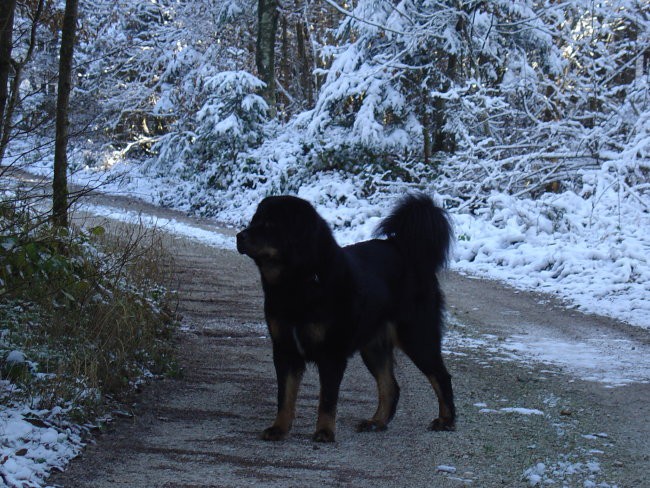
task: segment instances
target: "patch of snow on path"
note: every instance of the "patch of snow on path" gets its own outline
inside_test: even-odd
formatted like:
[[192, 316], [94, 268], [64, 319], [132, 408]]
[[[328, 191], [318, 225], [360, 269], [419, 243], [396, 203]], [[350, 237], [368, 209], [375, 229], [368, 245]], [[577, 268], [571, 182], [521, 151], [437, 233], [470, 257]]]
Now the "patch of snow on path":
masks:
[[202, 243], [206, 245], [222, 249], [235, 250], [236, 248], [235, 238], [221, 233], [215, 230], [210, 230], [199, 227], [195, 225], [190, 225], [174, 219], [170, 219], [152, 216], [144, 213], [140, 213], [102, 205], [88, 205], [83, 208], [92, 214], [102, 217], [123, 222], [141, 224], [150, 228], [155, 228], [171, 234], [188, 238]]
[[445, 353], [458, 353], [458, 349], [470, 350], [481, 348], [492, 352], [496, 359], [514, 360], [525, 363], [530, 361], [552, 365], [569, 374], [583, 380], [598, 382], [610, 387], [618, 387], [633, 383], [650, 383], [650, 346], [640, 343], [604, 335], [594, 338], [579, 340], [530, 327], [528, 334], [514, 334], [502, 340], [495, 336], [485, 334], [477, 338], [467, 337], [457, 330], [449, 330], [445, 337]]
[[528, 482], [529, 486], [556, 486], [559, 481], [563, 487], [574, 486], [583, 486], [586, 488], [617, 488], [617, 485], [608, 483], [602, 480], [603, 475], [599, 461], [592, 458], [580, 461], [573, 459], [577, 456], [562, 455], [560, 459], [552, 462], [539, 462], [524, 471], [523, 478]]
[[551, 364], [573, 373], [583, 380], [600, 382], [612, 387], [633, 383], [650, 383], [650, 347], [631, 341], [603, 336], [582, 341], [572, 341], [566, 338], [559, 338], [545, 337], [541, 334], [533, 333], [529, 335], [513, 335], [499, 345], [502, 349], [513, 353], [520, 358], [524, 357], [539, 362]]

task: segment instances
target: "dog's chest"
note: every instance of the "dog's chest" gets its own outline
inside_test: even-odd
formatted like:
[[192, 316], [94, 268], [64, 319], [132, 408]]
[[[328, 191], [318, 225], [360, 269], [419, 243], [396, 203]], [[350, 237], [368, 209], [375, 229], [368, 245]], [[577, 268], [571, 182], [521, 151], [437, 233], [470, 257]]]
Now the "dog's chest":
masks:
[[294, 327], [292, 333], [292, 337], [296, 347], [301, 355], [305, 357], [311, 356], [319, 352], [325, 346], [328, 336], [328, 327], [326, 324], [319, 322], [311, 322]]

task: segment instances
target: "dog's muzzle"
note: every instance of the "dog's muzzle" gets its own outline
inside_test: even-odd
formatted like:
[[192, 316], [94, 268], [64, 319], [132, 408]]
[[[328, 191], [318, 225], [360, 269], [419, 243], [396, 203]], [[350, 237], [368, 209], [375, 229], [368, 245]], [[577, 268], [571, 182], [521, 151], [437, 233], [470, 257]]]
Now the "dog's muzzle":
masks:
[[237, 249], [240, 254], [247, 254], [248, 244], [249, 234], [246, 228], [240, 232], [236, 235]]

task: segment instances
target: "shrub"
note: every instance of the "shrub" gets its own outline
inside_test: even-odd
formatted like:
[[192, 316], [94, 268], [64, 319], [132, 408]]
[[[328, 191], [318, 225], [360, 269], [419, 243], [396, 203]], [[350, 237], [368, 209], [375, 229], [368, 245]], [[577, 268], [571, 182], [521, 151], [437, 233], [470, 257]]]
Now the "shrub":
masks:
[[115, 234], [109, 235], [101, 225], [88, 230], [58, 231], [46, 224], [30, 226], [31, 217], [5, 204], [2, 208], [2, 221], [0, 239], [0, 363], [13, 350], [25, 353], [31, 374], [19, 376], [17, 392], [40, 408], [51, 408], [56, 405], [76, 405], [82, 415], [92, 412], [106, 395], [120, 395], [130, 390], [142, 377], [176, 370], [172, 344], [174, 321], [170, 308], [173, 298], [164, 286], [169, 279], [170, 261], [155, 233], [131, 226], [124, 226]]

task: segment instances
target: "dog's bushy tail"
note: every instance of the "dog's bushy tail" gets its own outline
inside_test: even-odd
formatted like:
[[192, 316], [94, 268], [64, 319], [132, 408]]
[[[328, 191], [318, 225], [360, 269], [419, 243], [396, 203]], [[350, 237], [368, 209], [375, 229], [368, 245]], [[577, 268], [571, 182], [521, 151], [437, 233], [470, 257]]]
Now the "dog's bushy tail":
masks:
[[446, 265], [449, 257], [453, 231], [446, 211], [435, 205], [430, 197], [421, 193], [407, 195], [401, 199], [388, 217], [381, 222], [375, 231], [375, 235], [379, 236], [384, 235], [396, 243], [408, 261], [414, 265], [415, 273], [426, 279]]

